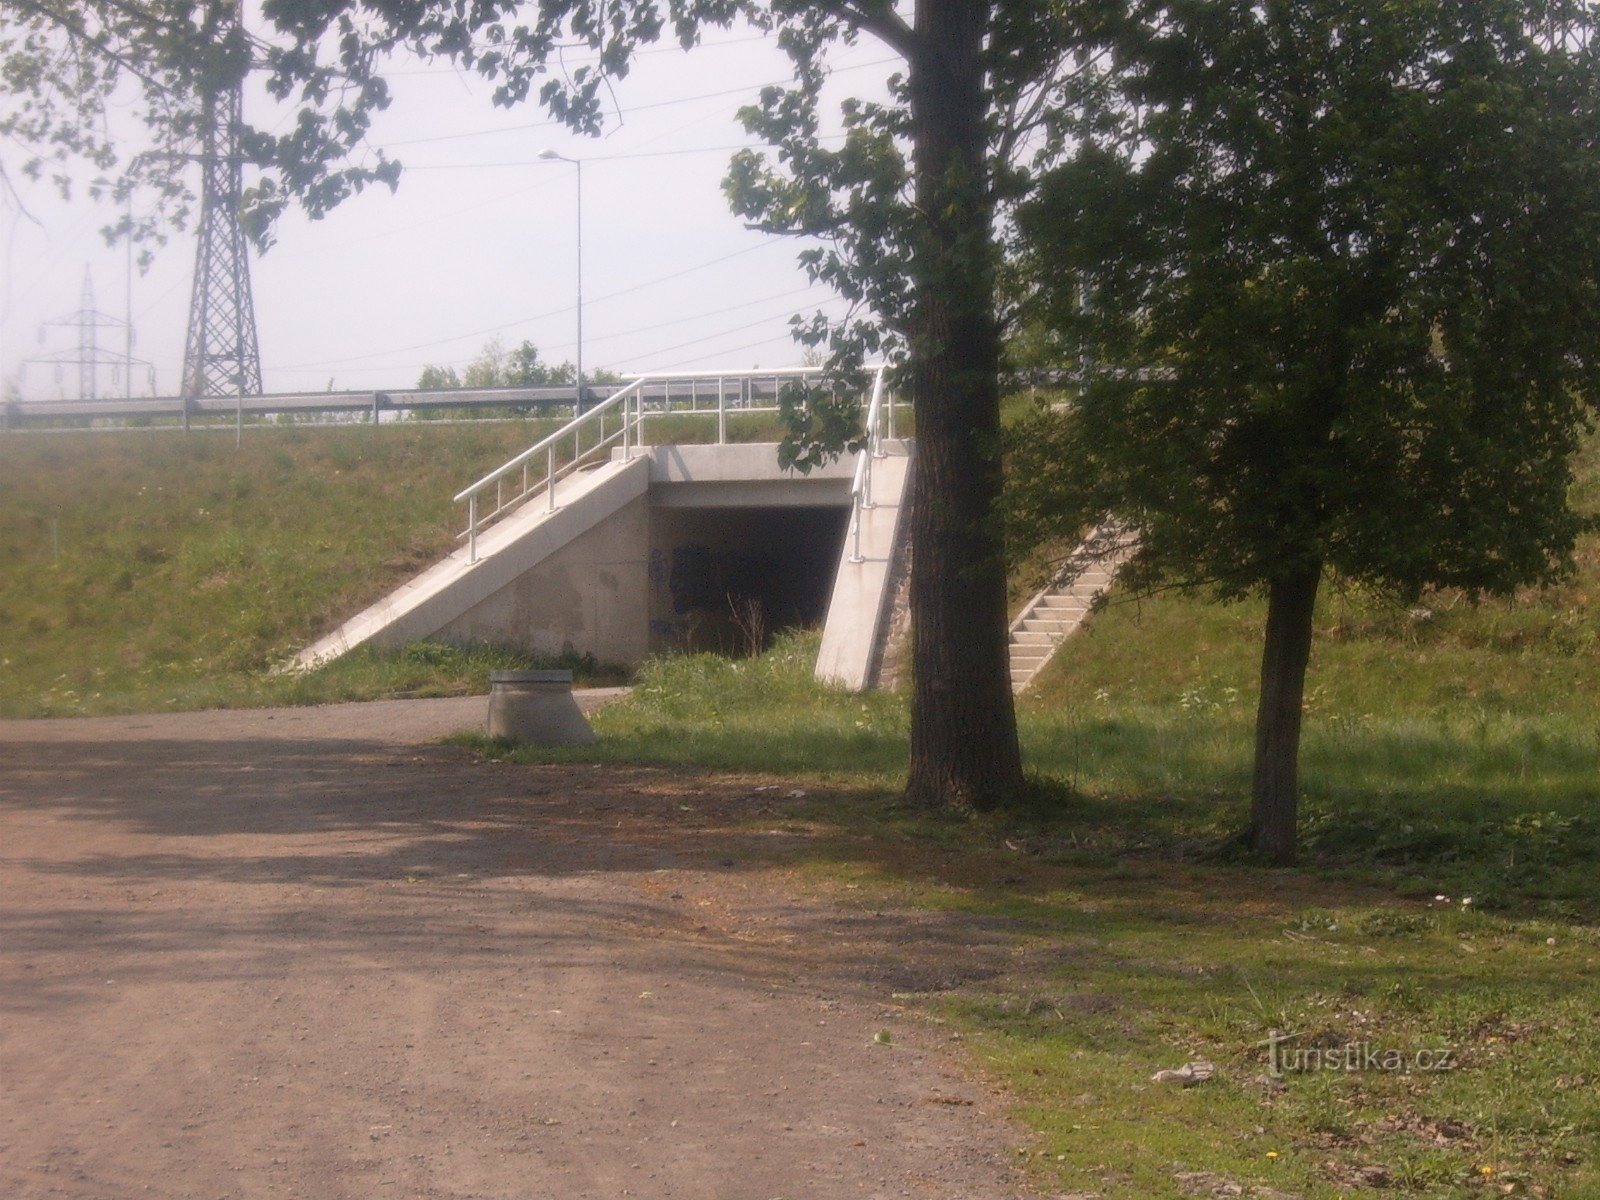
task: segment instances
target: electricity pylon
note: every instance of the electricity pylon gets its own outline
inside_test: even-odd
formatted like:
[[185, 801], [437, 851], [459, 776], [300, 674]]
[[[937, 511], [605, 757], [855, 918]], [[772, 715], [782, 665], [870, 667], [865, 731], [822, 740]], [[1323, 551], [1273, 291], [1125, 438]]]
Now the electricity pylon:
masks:
[[[240, 219], [242, 180], [240, 133], [242, 125], [242, 81], [219, 93], [208, 94], [202, 105], [203, 152], [200, 157], [203, 175], [196, 259], [182, 378], [182, 394], [185, 401], [201, 397], [257, 395], [262, 392], [262, 377], [250, 277], [248, 247]], [[221, 29], [224, 37], [242, 22], [242, 2]]]
[[[92, 401], [98, 398], [101, 367], [110, 368], [113, 372], [126, 371], [128, 375], [128, 395], [131, 396], [131, 375], [135, 365], [151, 369], [150, 363], [132, 356], [132, 327], [128, 322], [100, 311], [96, 308], [90, 271], [86, 265], [82, 286], [80, 307], [77, 311], [45, 322], [39, 331], [41, 343], [45, 341], [47, 327], [68, 328], [76, 331], [76, 344], [73, 348], [40, 354], [24, 361], [24, 366], [38, 364], [53, 366], [60, 384], [67, 364], [76, 363], [78, 380], [78, 400]], [[102, 346], [99, 335], [101, 330], [122, 330], [126, 347], [125, 353], [117, 354]]]

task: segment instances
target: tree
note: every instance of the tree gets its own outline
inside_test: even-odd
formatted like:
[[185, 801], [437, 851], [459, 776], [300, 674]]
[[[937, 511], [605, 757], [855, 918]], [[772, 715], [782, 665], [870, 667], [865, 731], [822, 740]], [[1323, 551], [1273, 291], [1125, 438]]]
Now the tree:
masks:
[[[804, 255], [809, 267], [878, 320], [802, 324], [812, 344], [827, 342], [841, 376], [868, 351], [902, 358], [918, 425], [912, 602], [915, 648], [910, 795], [920, 801], [990, 807], [1022, 786], [1007, 662], [1004, 558], [993, 507], [999, 491], [998, 376], [1001, 321], [996, 296], [995, 212], [1023, 190], [1017, 160], [1046, 123], [1071, 39], [1055, 4], [920, 0], [906, 17], [888, 0], [756, 4], [737, 0], [544, 0], [535, 7], [499, 0], [463, 5], [434, 0], [337, 0], [315, 5], [266, 0], [264, 33], [227, 32], [232, 0], [202, 0], [200, 18], [183, 0], [93, 0], [78, 6], [3, 0], [5, 70], [0, 75], [20, 114], [0, 129], [50, 155], [87, 152], [106, 173], [117, 167], [115, 146], [94, 132], [115, 91], [131, 79], [159, 144], [176, 155], [194, 147], [200, 96], [252, 68], [263, 72], [274, 95], [296, 103], [300, 114], [286, 134], [247, 130], [244, 151], [261, 173], [246, 199], [250, 228], [265, 243], [274, 218], [292, 201], [316, 215], [373, 181], [394, 186], [399, 167], [380, 156], [370, 165], [353, 165], [346, 153], [362, 141], [373, 113], [389, 102], [378, 67], [393, 49], [451, 58], [495, 83], [495, 103], [517, 104], [531, 95], [576, 130], [598, 132], [607, 83], [626, 74], [637, 48], [670, 34], [687, 49], [705, 28], [743, 19], [773, 32], [796, 66], [796, 87], [768, 90], [746, 119], [779, 147], [779, 166], [741, 158], [730, 181], [739, 211], [774, 230], [823, 239]], [[849, 136], [842, 151], [823, 150], [817, 120], [828, 46], [866, 35], [901, 54], [907, 66], [889, 105], [844, 104]], [[182, 219], [185, 193], [173, 159], [152, 158], [143, 167], [171, 190], [170, 212]], [[807, 464], [840, 449], [813, 436], [838, 427], [796, 427], [794, 461]], [[546, 73], [554, 55], [577, 44], [595, 53], [593, 64]], [[1041, 134], [1041, 152], [1060, 144]]]
[[1204, 587], [1225, 598], [1264, 594], [1268, 605], [1256, 731], [1250, 836], [1255, 851], [1280, 864], [1294, 858], [1299, 734], [1316, 596], [1328, 571], [1408, 598], [1432, 586], [1495, 594], [1554, 579], [1567, 568], [1581, 520], [1568, 506], [1573, 454], [1600, 385], [1600, 62], [1585, 36], [1591, 6], [1519, 0], [1400, 4], [1390, 0], [1222, 0], [1212, 3], [1132, 3], [1106, 36], [1114, 67], [1081, 85], [1077, 151], [1024, 210], [1021, 223], [1039, 310], [1095, 363], [1071, 412], [1033, 416], [1016, 438], [1015, 526], [1032, 542], [1115, 513], [1140, 538], [1129, 576], [1134, 585]]
[[420, 389], [456, 389], [462, 386], [460, 379], [453, 366], [440, 367], [433, 364], [426, 364], [421, 372], [416, 386]]
[[[750, 151], [736, 157], [727, 185], [737, 211], [769, 230], [821, 239], [801, 256], [814, 279], [828, 282], [870, 319], [796, 321], [803, 342], [828, 348], [831, 362], [842, 374], [876, 351], [901, 364], [896, 378], [909, 386], [917, 426], [910, 591], [913, 651], [909, 795], [914, 801], [990, 808], [1021, 789], [1022, 774], [1009, 676], [1005, 552], [995, 510], [1001, 484], [999, 401], [1003, 315], [998, 301], [996, 216], [1028, 190], [1030, 171], [1059, 151], [1051, 109], [1076, 43], [1075, 5], [974, 3], [969, 0], [919, 0], [908, 21], [888, 2], [773, 6], [785, 19], [778, 37], [797, 69], [793, 88], [769, 88], [741, 114], [748, 128], [778, 148], [778, 167]], [[828, 45], [872, 34], [899, 54], [906, 64], [887, 105], [848, 100], [841, 106], [846, 133], [843, 147], [828, 150], [818, 132]], [[850, 416], [815, 403], [791, 412], [790, 460], [804, 466], [822, 459]]]
[[[508, 352], [496, 337], [487, 343], [459, 376], [453, 366], [425, 365], [417, 384], [419, 388], [492, 388], [556, 386], [573, 383], [575, 368], [570, 361], [552, 365], [541, 361], [538, 349], [527, 339]], [[614, 372], [602, 369], [591, 374], [587, 382], [593, 384], [607, 384], [621, 382]]]
[[507, 355], [504, 377], [506, 386], [547, 386], [573, 383], [576, 369], [571, 362], [553, 365], [540, 361], [538, 349], [530, 342], [525, 340]]

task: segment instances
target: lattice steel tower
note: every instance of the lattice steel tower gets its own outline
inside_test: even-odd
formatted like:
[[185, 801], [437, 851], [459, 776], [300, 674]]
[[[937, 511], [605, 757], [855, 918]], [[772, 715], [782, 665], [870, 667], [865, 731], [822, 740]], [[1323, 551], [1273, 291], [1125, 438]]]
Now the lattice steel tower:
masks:
[[[240, 222], [242, 82], [221, 93], [208, 95], [203, 103], [202, 203], [182, 381], [183, 397], [258, 395], [262, 390], [262, 378], [249, 268], [248, 244]], [[229, 36], [242, 20], [242, 1], [221, 27], [221, 36]]]

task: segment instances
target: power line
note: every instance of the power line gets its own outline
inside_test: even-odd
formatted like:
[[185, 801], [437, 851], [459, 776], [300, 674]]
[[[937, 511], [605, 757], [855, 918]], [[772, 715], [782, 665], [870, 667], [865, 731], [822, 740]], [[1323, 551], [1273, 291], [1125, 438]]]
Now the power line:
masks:
[[[380, 72], [385, 77], [442, 76], [448, 74], [466, 75], [474, 79], [486, 78], [472, 69], [458, 65], [442, 68], [420, 68], [412, 70], [390, 71]], [[772, 36], [766, 32], [748, 36], [713, 42], [698, 43], [689, 50], [702, 53], [723, 47], [743, 45], [761, 41], [772, 41]], [[646, 47], [633, 51], [633, 57], [688, 53], [680, 45]], [[591, 48], [584, 43], [563, 47], [554, 47], [558, 51], [565, 49], [578, 50]], [[595, 58], [580, 63], [563, 65], [596, 65], [599, 60]]]
[[[585, 156], [584, 162], [624, 161], [728, 152], [746, 149], [771, 149], [770, 143], [758, 142], [743, 142], [713, 146], [691, 147], [667, 150], [626, 152]], [[464, 170], [532, 166], [539, 162], [537, 158], [486, 162], [446, 164], [406, 164], [405, 171]], [[822, 142], [843, 141], [847, 135], [840, 133], [820, 136], [817, 140]]]
[[[73, 349], [47, 353], [24, 360], [24, 367], [29, 364], [55, 365], [58, 381], [64, 364], [75, 361], [78, 369], [78, 399], [91, 401], [98, 398], [99, 367], [105, 366], [127, 369], [130, 381], [133, 364], [150, 367], [146, 361], [133, 359], [131, 353], [131, 327], [126, 321], [101, 312], [95, 306], [90, 269], [85, 266], [79, 309], [70, 314], [46, 321], [45, 326], [65, 327], [77, 330], [77, 342]], [[127, 339], [128, 351], [123, 355], [113, 355], [101, 349], [98, 336], [101, 329], [123, 330]], [[40, 328], [40, 340], [44, 341], [44, 327]]]
[[[202, 171], [201, 212], [197, 234], [196, 261], [180, 393], [185, 398], [256, 395], [262, 392], [262, 376], [249, 266], [249, 249], [240, 218], [240, 202], [243, 188], [240, 143], [242, 127], [243, 84], [241, 80], [215, 94], [208, 92], [202, 100]], [[218, 37], [236, 34], [243, 22], [243, 0], [239, 0]]]
[[[777, 336], [762, 339], [724, 350], [718, 353], [730, 355], [740, 353], [746, 350], [767, 346], [778, 340]], [[659, 364], [652, 364], [651, 370], [664, 371], [672, 370], [693, 364], [700, 360], [704, 356], [694, 355], [674, 362]]]
[[[517, 318], [492, 326], [452, 336], [366, 354], [292, 364], [281, 369], [290, 370], [303, 368], [337, 366], [447, 345], [452, 343], [499, 333], [508, 329], [572, 312], [575, 306], [570, 304], [541, 313]], [[604, 302], [679, 278], [782, 241], [781, 237], [771, 237], [753, 245], [690, 267], [645, 281], [586, 301], [587, 306]]]
[[[771, 294], [725, 307], [657, 323], [591, 339], [591, 343], [598, 344], [674, 326], [707, 319], [774, 300], [800, 296], [813, 291], [820, 285], [810, 284], [804, 287]], [[572, 342], [561, 342], [539, 347], [541, 351], [550, 356], [567, 352], [574, 347]], [[387, 371], [416, 369], [427, 364], [411, 363], [403, 367], [377, 366], [357, 370]], [[276, 368], [287, 373], [310, 373], [316, 366]], [[713, 337], [739, 332], [752, 326], [748, 325], [721, 331]], [[697, 342], [677, 344], [665, 352], [672, 352]], [[776, 319], [774, 315], [762, 320]]]
[[[471, 138], [507, 134], [545, 128], [566, 127], [565, 122], [553, 119], [513, 125], [398, 140], [384, 140], [384, 148], [437, 143]], [[743, 85], [739, 87], [619, 108], [618, 115], [624, 117], [630, 114], [738, 95], [748, 95], [754, 90], [790, 83], [791, 79], [777, 79]], [[836, 75], [894, 64], [902, 61], [897, 57], [890, 57], [838, 68], [832, 74]]]
[[[652, 360], [652, 369], [662, 370], [669, 368], [653, 366], [653, 360], [660, 356], [669, 354], [763, 325], [780, 318], [783, 314], [779, 313], [770, 315], [744, 325], [728, 328], [711, 335], [633, 356], [637, 360]], [[754, 344], [759, 345], [776, 339], [777, 335]]]
[[[616, 340], [620, 338], [705, 319], [783, 298], [798, 296], [813, 291], [819, 284], [809, 284], [804, 287], [749, 300], [720, 309], [665, 321], [648, 326], [631, 328], [622, 333], [612, 334], [590, 339], [594, 343]], [[561, 346], [552, 349], [565, 348]]]
[[529, 186], [517, 188], [457, 209], [437, 214], [409, 224], [357, 237], [348, 238], [330, 245], [282, 253], [275, 256], [275, 261], [325, 254], [352, 246], [401, 234], [504, 202], [510, 199], [551, 188], [561, 180], [551, 177]]
[[[612, 341], [650, 331], [720, 315], [727, 312], [750, 308], [772, 300], [799, 295], [812, 290], [817, 284], [804, 288], [748, 301], [723, 309], [668, 321], [641, 328], [632, 328], [596, 339], [590, 339], [591, 342]], [[630, 356], [635, 359], [650, 359], [659, 354], [670, 353], [720, 337], [744, 331], [793, 313], [792, 304], [779, 311], [738, 326], [723, 329], [711, 335], [660, 349]], [[540, 348], [552, 355], [573, 349], [573, 342], [558, 342]]]

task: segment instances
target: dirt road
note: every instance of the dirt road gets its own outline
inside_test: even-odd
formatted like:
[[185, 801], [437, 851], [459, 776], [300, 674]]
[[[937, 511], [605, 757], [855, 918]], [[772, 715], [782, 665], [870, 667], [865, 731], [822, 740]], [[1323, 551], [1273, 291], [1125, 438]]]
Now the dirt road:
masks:
[[940, 1030], [900, 1015], [889, 980], [950, 952], [951, 931], [886, 915], [840, 913], [789, 895], [746, 855], [749, 835], [730, 826], [752, 803], [748, 784], [659, 771], [482, 764], [426, 742], [482, 718], [483, 699], [0, 724], [0, 1195], [28, 1197], [659, 1197], [742, 1200], [906, 1196], [985, 1200], [1021, 1194], [1009, 1167], [1024, 1136], [1000, 1117], [998, 1100], [961, 1071]]

